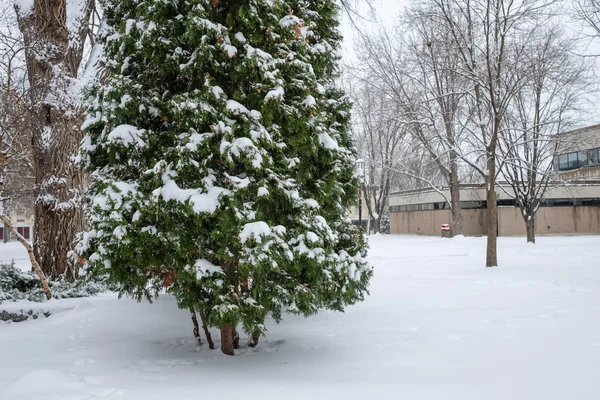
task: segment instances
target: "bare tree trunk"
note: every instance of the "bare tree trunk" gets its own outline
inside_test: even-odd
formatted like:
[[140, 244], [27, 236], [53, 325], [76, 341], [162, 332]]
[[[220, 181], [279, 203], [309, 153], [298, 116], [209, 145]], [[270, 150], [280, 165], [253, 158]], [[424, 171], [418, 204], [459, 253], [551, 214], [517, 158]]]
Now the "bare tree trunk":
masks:
[[75, 89], [73, 83], [77, 76], [83, 53], [83, 44], [87, 30], [87, 22], [95, 1], [90, 0], [74, 5], [83, 7], [80, 21], [67, 24], [67, 0], [35, 0], [32, 10], [22, 10], [17, 6], [18, 21], [27, 49], [25, 54], [32, 101], [33, 136], [32, 141], [36, 188], [38, 192], [35, 207], [34, 242], [35, 255], [43, 271], [52, 278], [63, 276], [76, 277], [78, 269], [75, 257], [69, 257], [69, 252], [73, 249], [76, 233], [84, 229], [84, 223], [80, 200], [83, 190], [83, 175], [74, 160], [78, 153], [81, 140], [81, 115], [73, 95]]
[[44, 274], [36, 260], [33, 249], [29, 243], [16, 231], [12, 225], [11, 221], [4, 215], [0, 215], [0, 219], [10, 230], [17, 239], [26, 249], [28, 253], [32, 267], [33, 271], [37, 274], [40, 280], [45, 293], [48, 300], [52, 299], [52, 295], [49, 286], [48, 282]]
[[200, 311], [200, 316], [203, 330], [207, 339], [207, 341], [211, 350], [214, 350], [215, 348], [210, 331], [207, 326], [205, 322], [206, 321], [206, 317], [204, 313]]
[[199, 331], [199, 326], [196, 313], [194, 309], [191, 307], [189, 308], [191, 315], [191, 317], [193, 325], [193, 334], [196, 339], [197, 339], [199, 344], [200, 344], [201, 346], [202, 342]]
[[528, 216], [524, 216], [526, 228], [527, 236], [527, 242], [535, 244], [536, 241], [535, 236], [535, 216], [531, 215], [526, 215]]
[[220, 327], [221, 333], [221, 350], [224, 354], [232, 356], [234, 355], [234, 347], [233, 336], [234, 328], [228, 325], [224, 325]]
[[458, 167], [455, 159], [451, 166], [450, 179], [450, 194], [452, 206], [451, 212], [452, 220], [452, 232], [453, 236], [459, 235], [463, 235], [463, 217], [462, 210], [460, 202], [460, 181], [458, 175]]
[[497, 203], [497, 199], [495, 187], [495, 158], [491, 158], [488, 161], [488, 170], [491, 172], [488, 178], [487, 197], [487, 239], [486, 262], [486, 267], [494, 267], [498, 265], [497, 260], [497, 238], [498, 234]]
[[10, 236], [9, 232], [9, 228], [7, 224], [5, 222], [3, 225], [3, 238], [2, 238], [4, 243], [8, 243], [9, 241]]
[[380, 233], [380, 226], [381, 216], [380, 214], [377, 218], [373, 219], [373, 231], [376, 233]]

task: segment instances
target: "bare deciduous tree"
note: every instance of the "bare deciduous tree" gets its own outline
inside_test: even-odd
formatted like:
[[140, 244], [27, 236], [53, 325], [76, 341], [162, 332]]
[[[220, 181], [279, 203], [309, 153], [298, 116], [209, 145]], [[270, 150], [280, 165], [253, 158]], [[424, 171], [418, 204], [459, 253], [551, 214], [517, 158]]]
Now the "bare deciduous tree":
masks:
[[[388, 102], [395, 104], [396, 110], [395, 121], [403, 127], [425, 153], [422, 160], [428, 159], [436, 166], [444, 184], [450, 187], [451, 196], [448, 201], [452, 212], [452, 230], [455, 235], [462, 234], [462, 212], [460, 204], [460, 185], [459, 168], [461, 131], [457, 119], [463, 108], [464, 88], [464, 80], [453, 66], [456, 62], [456, 57], [443, 42], [447, 36], [429, 19], [411, 12], [402, 19], [403, 23], [393, 34], [381, 27], [377, 34], [363, 33], [359, 41], [358, 50], [360, 61], [356, 74], [371, 85], [371, 90], [385, 92]], [[437, 190], [437, 184], [431, 185], [430, 168], [422, 168], [402, 171], [421, 179]]]
[[514, 72], [525, 76], [527, 83], [518, 92], [503, 119], [504, 131], [499, 143], [499, 156], [502, 174], [512, 190], [506, 192], [514, 197], [525, 223], [528, 242], [535, 243], [535, 215], [547, 190], [554, 180], [554, 162], [561, 137], [559, 134], [574, 125], [574, 120], [587, 92], [593, 88], [589, 72], [592, 68], [583, 58], [575, 56], [572, 51], [576, 46], [576, 42], [566, 36], [565, 32], [557, 26], [552, 26], [546, 29], [540, 29], [532, 40], [528, 42], [527, 61], [528, 67]]
[[504, 129], [503, 124], [504, 118], [515, 96], [528, 81], [529, 77], [523, 73], [515, 73], [526, 68], [526, 44], [538, 29], [556, 15], [552, 7], [558, 1], [554, 0], [470, 0], [466, 2], [457, 0], [429, 0], [423, 7], [424, 12], [438, 24], [445, 26], [451, 39], [450, 46], [457, 50], [460, 62], [458, 73], [462, 74], [469, 82], [468, 100], [471, 118], [465, 121], [471, 135], [475, 149], [481, 149], [485, 162], [482, 172], [487, 188], [487, 240], [486, 267], [497, 266], [497, 247], [498, 225], [496, 182], [499, 172], [497, 163], [498, 155], [498, 144]]
[[355, 134], [358, 147], [362, 157], [366, 160], [365, 171], [366, 184], [364, 186], [363, 191], [370, 220], [373, 222], [372, 230], [379, 233], [381, 219], [388, 205], [388, 197], [391, 190], [398, 186], [398, 173], [401, 157], [401, 146], [404, 136], [404, 131], [397, 118], [397, 109], [387, 99], [384, 93], [372, 89], [367, 85], [359, 82], [358, 87], [352, 91], [355, 107]]

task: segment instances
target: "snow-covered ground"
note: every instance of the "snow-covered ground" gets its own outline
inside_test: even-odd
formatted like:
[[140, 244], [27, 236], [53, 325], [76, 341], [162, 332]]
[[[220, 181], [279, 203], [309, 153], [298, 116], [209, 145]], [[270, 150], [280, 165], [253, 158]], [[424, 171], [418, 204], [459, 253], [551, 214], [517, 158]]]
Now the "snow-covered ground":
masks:
[[28, 256], [27, 252], [23, 246], [23, 245], [18, 242], [4, 243], [0, 243], [0, 262], [5, 263], [3, 262], [9, 263], [12, 261], [14, 261], [16, 267], [21, 269], [25, 271], [31, 271], [31, 263]]
[[[524, 238], [500, 238], [499, 268], [484, 269], [485, 238], [444, 239], [428, 237], [373, 236], [370, 257], [376, 271], [368, 300], [347, 310], [344, 314], [327, 312], [311, 318], [286, 317], [281, 325], [270, 325], [267, 338], [255, 349], [243, 347], [235, 358], [194, 346], [188, 313], [178, 310], [172, 298], [165, 297], [151, 305], [109, 295], [86, 299], [68, 300], [76, 307], [42, 320], [0, 325], [0, 400], [80, 400], [101, 398], [134, 400], [225, 399], [373, 399], [503, 399], [598, 399], [600, 388], [600, 237], [567, 237], [539, 238], [537, 245], [526, 245]], [[0, 260], [12, 253], [0, 243]], [[16, 258], [26, 255], [16, 250]]]

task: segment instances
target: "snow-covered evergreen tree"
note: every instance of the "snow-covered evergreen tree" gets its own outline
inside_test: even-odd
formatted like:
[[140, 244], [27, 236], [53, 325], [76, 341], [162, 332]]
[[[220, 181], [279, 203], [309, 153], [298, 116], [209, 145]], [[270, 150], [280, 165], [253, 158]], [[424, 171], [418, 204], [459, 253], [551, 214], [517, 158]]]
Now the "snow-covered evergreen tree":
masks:
[[321, 309], [339, 310], [364, 298], [372, 271], [366, 263], [366, 244], [363, 236], [345, 217], [359, 190], [352, 162], [355, 156], [348, 128], [350, 103], [335, 85], [339, 55], [338, 11], [334, 0], [107, 0], [105, 6], [105, 64], [111, 76], [109, 85], [96, 85], [90, 97], [82, 153], [82, 163], [93, 179], [88, 193], [91, 227], [79, 247], [93, 272], [108, 275], [124, 294], [150, 299], [165, 288], [176, 296], [181, 307], [199, 311], [206, 325], [220, 328], [222, 352], [233, 355], [237, 327], [241, 326], [257, 343], [268, 315], [279, 321], [285, 311], [309, 316]]
[[386, 207], [382, 215], [380, 225], [380, 233], [383, 234], [390, 234], [390, 218], [389, 207]]

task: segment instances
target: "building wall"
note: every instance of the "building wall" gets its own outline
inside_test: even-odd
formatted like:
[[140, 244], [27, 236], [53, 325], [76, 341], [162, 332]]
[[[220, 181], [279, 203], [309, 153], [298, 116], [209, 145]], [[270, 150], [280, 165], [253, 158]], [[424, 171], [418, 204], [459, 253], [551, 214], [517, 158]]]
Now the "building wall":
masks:
[[[543, 207], [538, 210], [535, 219], [537, 235], [583, 235], [600, 234], [600, 207], [576, 206], [569, 207]], [[401, 212], [391, 213], [391, 234], [441, 235], [441, 224], [450, 223], [450, 210], [431, 210], [429, 211]], [[498, 213], [499, 223], [498, 232], [500, 236], [522, 236], [526, 235], [525, 224], [518, 207], [498, 207]], [[467, 236], [483, 236], [486, 232], [486, 209], [473, 209], [471, 210], [463, 210], [463, 233]]]
[[[20, 233], [24, 235], [26, 239], [31, 240], [33, 239], [33, 233], [34, 219], [33, 215], [10, 215], [11, 222], [14, 228]], [[5, 228], [3, 224], [0, 224], [0, 243], [4, 240], [5, 234]], [[6, 230], [7, 234], [11, 234], [9, 240], [16, 240], [7, 228]], [[29, 229], [23, 229], [27, 227]]]

